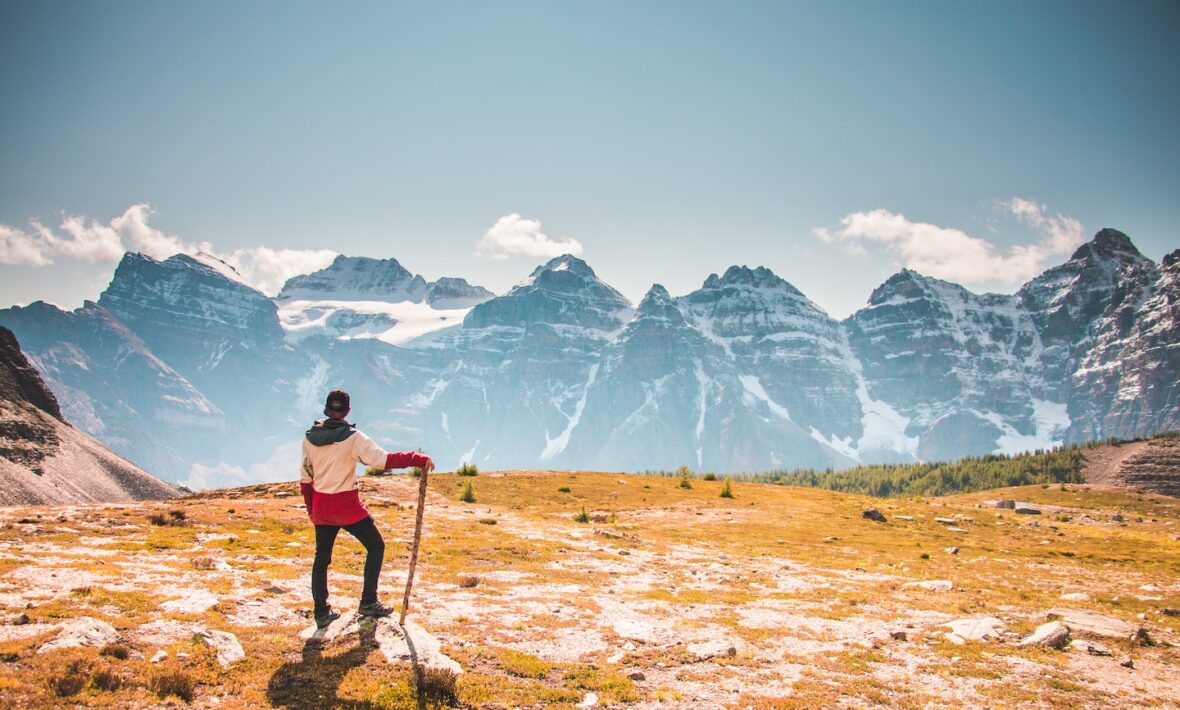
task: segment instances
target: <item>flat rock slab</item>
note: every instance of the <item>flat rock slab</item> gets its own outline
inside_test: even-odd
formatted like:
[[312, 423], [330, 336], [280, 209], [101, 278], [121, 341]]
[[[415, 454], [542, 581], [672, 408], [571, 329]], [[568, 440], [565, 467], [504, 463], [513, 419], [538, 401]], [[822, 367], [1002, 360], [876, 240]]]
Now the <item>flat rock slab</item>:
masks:
[[318, 629], [314, 624], [302, 631], [300, 635], [305, 639], [333, 640], [340, 637], [354, 634], [358, 636], [370, 635], [389, 663], [396, 663], [410, 661], [421, 667], [448, 670], [459, 675], [463, 671], [462, 667], [454, 660], [441, 652], [441, 642], [419, 626], [409, 621], [402, 628], [390, 617], [375, 619], [361, 617], [354, 611], [343, 615], [324, 629]]
[[949, 580], [922, 580], [924, 581], [910, 582], [902, 586], [911, 588], [915, 587], [937, 592], [942, 592], [951, 591], [954, 587], [953, 582]]
[[119, 633], [110, 623], [90, 617], [80, 617], [64, 622], [60, 625], [61, 631], [55, 638], [42, 645], [38, 650], [38, 654], [60, 649], [86, 646], [95, 647], [101, 647], [118, 640]]
[[948, 638], [953, 635], [963, 640], [985, 640], [991, 638], [998, 638], [1004, 630], [1004, 622], [994, 617], [978, 617], [953, 620], [942, 625], [952, 629], [947, 633]]
[[695, 656], [698, 660], [703, 661], [718, 657], [732, 657], [736, 655], [736, 645], [726, 640], [713, 640], [687, 645], [687, 651]]
[[1119, 618], [1088, 611], [1064, 608], [1054, 608], [1045, 613], [1049, 619], [1057, 618], [1074, 630], [1086, 632], [1105, 637], [1128, 639], [1137, 633], [1138, 627]]
[[187, 613], [203, 613], [220, 602], [217, 597], [204, 590], [196, 590], [183, 597], [163, 602], [159, 607], [167, 611]]

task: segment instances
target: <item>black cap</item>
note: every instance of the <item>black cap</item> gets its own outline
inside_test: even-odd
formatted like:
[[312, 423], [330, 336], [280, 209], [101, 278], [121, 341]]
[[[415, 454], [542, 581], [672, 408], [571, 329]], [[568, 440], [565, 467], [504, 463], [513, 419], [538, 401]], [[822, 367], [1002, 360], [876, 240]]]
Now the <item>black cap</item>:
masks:
[[328, 394], [325, 405], [324, 411], [326, 415], [330, 416], [334, 414], [344, 415], [348, 413], [350, 409], [350, 398], [348, 393], [342, 390], [333, 390]]

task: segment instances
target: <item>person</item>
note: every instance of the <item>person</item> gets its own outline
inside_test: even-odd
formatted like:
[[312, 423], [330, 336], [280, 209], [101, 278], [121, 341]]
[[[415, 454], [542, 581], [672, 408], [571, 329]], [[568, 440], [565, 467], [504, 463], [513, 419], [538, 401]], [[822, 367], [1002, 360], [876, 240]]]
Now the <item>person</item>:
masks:
[[390, 615], [394, 610], [378, 601], [377, 586], [384, 555], [384, 541], [373, 520], [360, 499], [356, 471], [358, 462], [382, 470], [416, 467], [431, 471], [435, 466], [429, 457], [417, 452], [386, 452], [371, 439], [345, 419], [350, 411], [350, 395], [341, 389], [328, 393], [324, 409], [325, 419], [316, 421], [306, 433], [302, 446], [300, 473], [301, 490], [308, 515], [315, 528], [316, 551], [310, 580], [317, 628], [324, 628], [341, 615], [328, 604], [327, 573], [337, 535], [344, 528], [366, 548], [363, 589], [358, 610], [362, 616], [381, 617]]

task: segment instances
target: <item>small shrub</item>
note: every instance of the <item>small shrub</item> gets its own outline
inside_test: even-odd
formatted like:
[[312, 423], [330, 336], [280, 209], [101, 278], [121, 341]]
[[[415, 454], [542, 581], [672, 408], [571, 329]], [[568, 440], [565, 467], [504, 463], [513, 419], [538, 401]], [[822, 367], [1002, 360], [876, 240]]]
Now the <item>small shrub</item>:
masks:
[[478, 474], [478, 469], [474, 464], [464, 462], [461, 466], [457, 468], [455, 472], [457, 476], [473, 477]]
[[573, 518], [575, 522], [584, 523], [590, 523], [590, 517], [586, 510], [584, 506], [583, 506], [580, 513], [576, 514]]
[[164, 699], [171, 695], [190, 703], [194, 697], [195, 685], [191, 677], [180, 671], [164, 672], [152, 680], [152, 689], [160, 699]]
[[236, 513], [236, 509], [232, 508], [230, 508], [226, 510], [226, 514], [232, 515]]
[[484, 525], [496, 525], [498, 521], [494, 518], [481, 518], [478, 522]]
[[94, 673], [89, 682], [90, 687], [96, 690], [101, 691], [111, 692], [119, 690], [125, 684], [125, 680], [121, 675], [109, 670], [101, 669]]
[[101, 648], [100, 655], [113, 658], [120, 660], [127, 660], [130, 656], [130, 650], [126, 645], [118, 643], [110, 643]]
[[74, 660], [69, 663], [61, 675], [53, 676], [48, 679], [50, 687], [57, 696], [64, 697], [75, 695], [81, 691], [87, 682], [89, 675], [87, 664], [80, 660]]
[[172, 510], [166, 515], [162, 513], [153, 513], [148, 516], [149, 523], [153, 526], [173, 526], [180, 527], [188, 525], [188, 523], [185, 512], [181, 510]]
[[730, 479], [726, 478], [724, 482], [723, 486], [720, 492], [720, 497], [725, 498], [734, 498]]
[[559, 493], [569, 493], [571, 492], [571, 488], [567, 486], [562, 486], [557, 489]]
[[423, 469], [419, 467], [413, 467], [410, 472], [410, 476], [414, 478], [420, 478], [423, 474]]
[[477, 587], [480, 581], [478, 577], [474, 576], [468, 576], [460, 579], [459, 586], [462, 588], [472, 588]]
[[685, 467], [681, 467], [680, 478], [677, 486], [682, 489], [692, 489], [692, 484], [689, 475], [688, 469]]
[[708, 472], [703, 475], [703, 480], [708, 481], [717, 481], [717, 476], [712, 472]]
[[415, 679], [418, 698], [428, 704], [438, 704], [447, 707], [456, 707], [460, 704], [456, 688], [457, 675], [449, 669], [430, 667], [425, 667], [418, 672]]
[[205, 571], [210, 571], [216, 569], [216, 559], [206, 556], [204, 557], [199, 557], [191, 559], [191, 564], [194, 569]]
[[88, 596], [92, 593], [92, 588], [88, 586], [74, 588], [70, 591], [71, 595], [76, 596]]
[[460, 501], [467, 503], [475, 503], [476, 499], [472, 483], [469, 480], [464, 487], [460, 497]]
[[381, 467], [373, 466], [369, 466], [364, 469], [363, 475], [369, 477], [390, 475], [389, 471]]

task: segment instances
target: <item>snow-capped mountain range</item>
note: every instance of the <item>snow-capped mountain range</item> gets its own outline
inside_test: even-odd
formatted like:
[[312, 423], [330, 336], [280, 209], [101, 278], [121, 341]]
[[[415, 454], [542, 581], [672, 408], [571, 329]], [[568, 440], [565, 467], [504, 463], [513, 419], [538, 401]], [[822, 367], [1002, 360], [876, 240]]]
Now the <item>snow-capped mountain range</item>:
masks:
[[955, 458], [971, 454], [1013, 452], [1108, 436], [1130, 437], [1180, 427], [1180, 249], [1156, 266], [1119, 231], [1106, 228], [1062, 265], [1048, 270], [1011, 295], [980, 294], [904, 269], [873, 291], [865, 308], [838, 322], [769, 269], [734, 266], [681, 297], [655, 284], [636, 307], [573, 255], [552, 259], [502, 296], [452, 277], [429, 283], [392, 259], [340, 257], [323, 271], [291, 279], [273, 300], [246, 285], [231, 268], [211, 257], [178, 255], [162, 261], [127, 253], [100, 299], [70, 313], [42, 303], [0, 311], [0, 324], [12, 329], [72, 420], [118, 452], [170, 480], [210, 486], [293, 476], [300, 433], [318, 415], [325, 391], [339, 386], [353, 393], [354, 419], [388, 449], [424, 449], [446, 468], [467, 460], [486, 468], [655, 469], [687, 465], [695, 470], [741, 471]]

